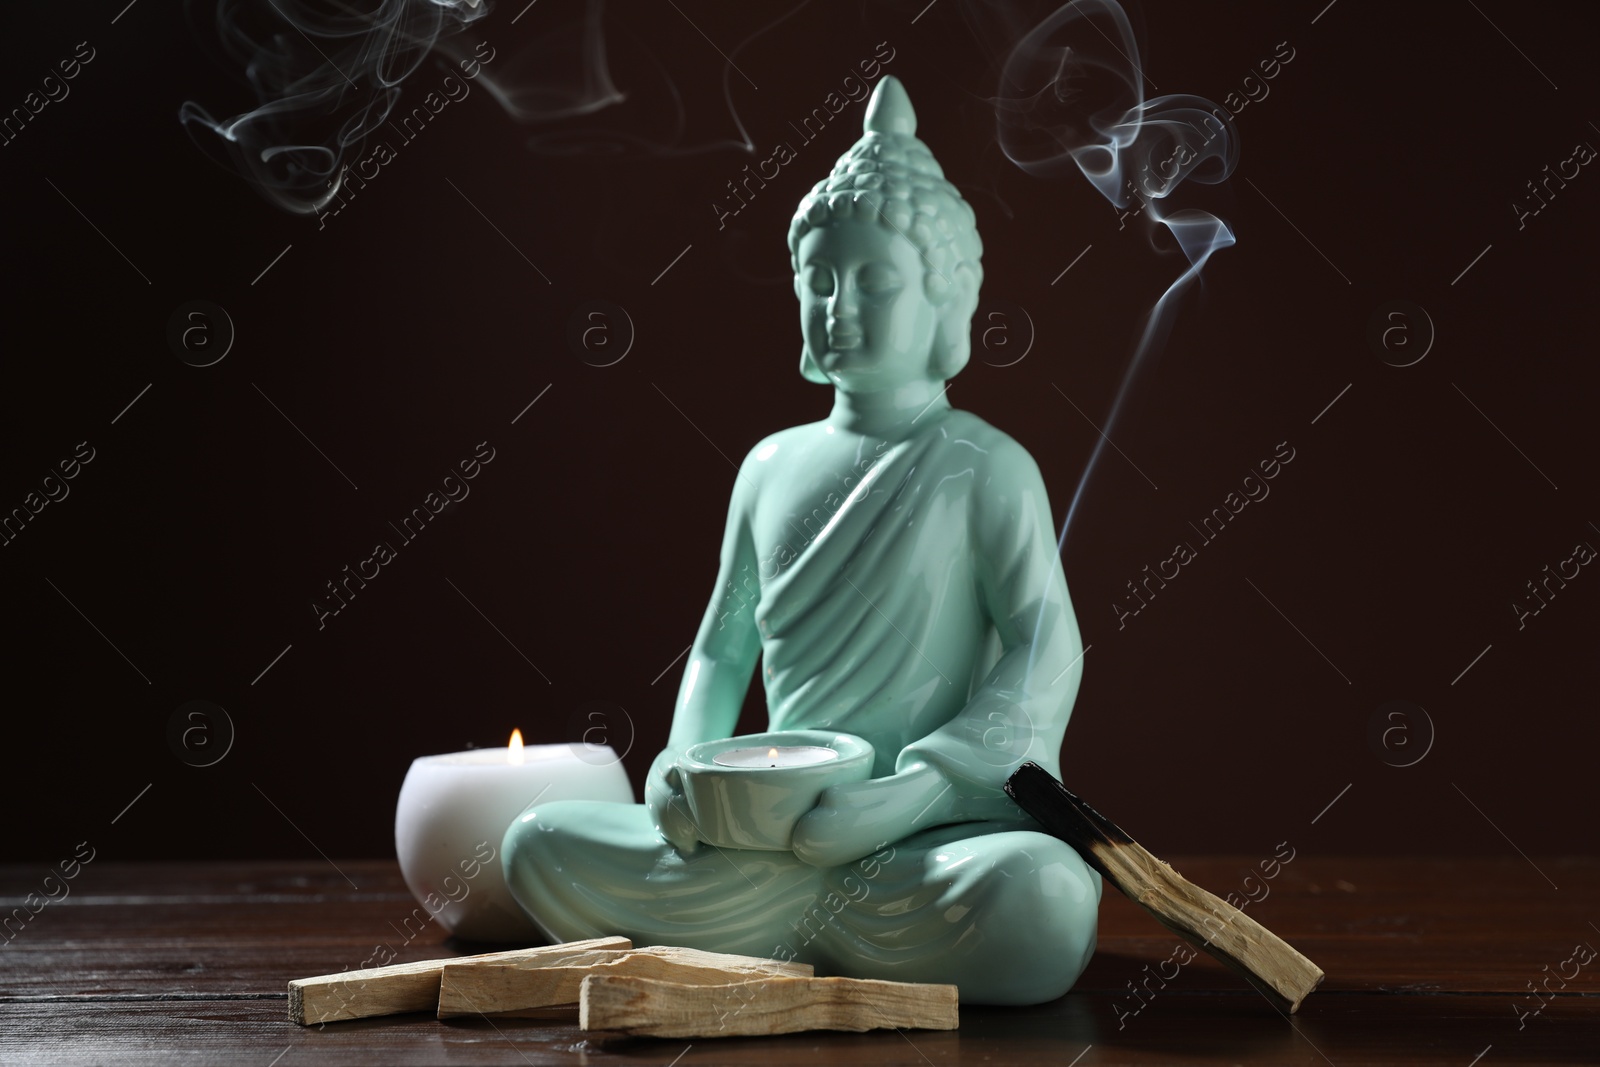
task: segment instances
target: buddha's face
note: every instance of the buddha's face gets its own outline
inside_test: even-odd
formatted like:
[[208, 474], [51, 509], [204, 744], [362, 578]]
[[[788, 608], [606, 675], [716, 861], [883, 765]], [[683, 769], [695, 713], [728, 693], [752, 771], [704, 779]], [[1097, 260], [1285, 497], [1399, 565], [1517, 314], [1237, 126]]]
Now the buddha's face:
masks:
[[938, 309], [925, 294], [924, 273], [928, 268], [914, 244], [891, 229], [871, 221], [840, 221], [807, 232], [799, 243], [796, 285], [804, 339], [818, 368], [839, 388], [851, 392], [871, 392], [895, 388], [930, 377], [930, 359], [938, 322]]

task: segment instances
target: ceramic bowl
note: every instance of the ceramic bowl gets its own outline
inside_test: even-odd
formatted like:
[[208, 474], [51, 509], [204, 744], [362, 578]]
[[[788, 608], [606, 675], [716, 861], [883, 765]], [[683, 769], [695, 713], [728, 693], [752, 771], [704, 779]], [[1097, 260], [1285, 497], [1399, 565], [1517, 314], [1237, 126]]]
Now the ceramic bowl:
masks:
[[[685, 797], [702, 839], [718, 847], [780, 851], [790, 850], [794, 824], [815, 806], [822, 792], [830, 787], [869, 779], [875, 758], [872, 745], [858, 736], [825, 730], [795, 730], [746, 735], [701, 743], [687, 749], [678, 764]], [[797, 746], [818, 746], [837, 752], [837, 758], [804, 766], [725, 766], [715, 762], [717, 755], [736, 749], [784, 748]]]

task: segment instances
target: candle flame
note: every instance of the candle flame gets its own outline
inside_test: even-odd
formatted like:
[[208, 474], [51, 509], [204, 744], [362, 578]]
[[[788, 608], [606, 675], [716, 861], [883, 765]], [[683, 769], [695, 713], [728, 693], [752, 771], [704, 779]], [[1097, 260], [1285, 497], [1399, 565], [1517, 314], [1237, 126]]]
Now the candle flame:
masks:
[[508, 744], [508, 763], [515, 765], [524, 764], [523, 740], [520, 730], [514, 728], [510, 736]]
[[769, 749], [769, 759], [774, 761], [774, 766], [778, 756], [778, 749], [775, 747]]

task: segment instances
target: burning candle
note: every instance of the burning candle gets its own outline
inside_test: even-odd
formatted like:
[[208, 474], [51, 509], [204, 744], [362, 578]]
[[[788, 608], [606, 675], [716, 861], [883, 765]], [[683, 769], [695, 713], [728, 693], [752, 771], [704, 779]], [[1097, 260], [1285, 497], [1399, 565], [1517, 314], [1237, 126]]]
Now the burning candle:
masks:
[[854, 735], [822, 730], [788, 730], [720, 739], [689, 746], [679, 759], [678, 769], [689, 811], [701, 839], [722, 848], [788, 850], [795, 822], [815, 806], [821, 794], [829, 787], [869, 779], [873, 768], [874, 750], [870, 743]]
[[731, 767], [755, 767], [782, 768], [810, 766], [838, 759], [840, 754], [832, 748], [812, 745], [779, 746], [738, 748], [719, 752], [712, 757], [716, 765]]
[[396, 811], [395, 836], [397, 854], [406, 884], [420, 903], [447, 930], [464, 939], [492, 941], [542, 941], [542, 935], [516, 904], [504, 882], [500, 852], [502, 837], [513, 820], [537, 803], [574, 799], [633, 803], [633, 790], [619, 759], [605, 746], [553, 744], [524, 747], [520, 730], [514, 730], [508, 746], [421, 757], [413, 762], [401, 788]]

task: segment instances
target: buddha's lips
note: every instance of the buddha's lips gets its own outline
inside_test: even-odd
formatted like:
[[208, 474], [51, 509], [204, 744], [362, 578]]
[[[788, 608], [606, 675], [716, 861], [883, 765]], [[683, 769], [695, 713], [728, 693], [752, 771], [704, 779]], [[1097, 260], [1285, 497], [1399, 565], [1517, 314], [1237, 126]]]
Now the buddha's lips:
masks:
[[840, 331], [829, 333], [829, 347], [834, 350], [852, 349], [860, 346], [863, 340], [863, 334], [858, 331]]

